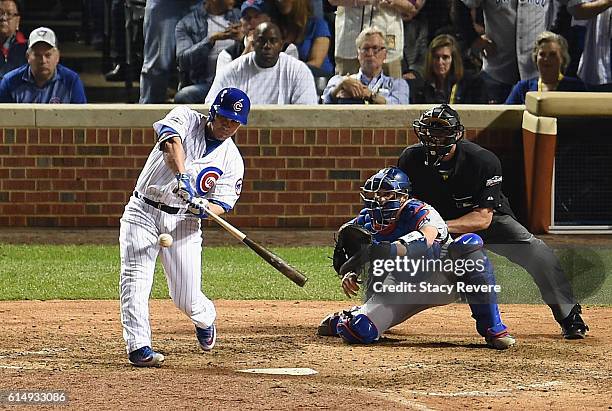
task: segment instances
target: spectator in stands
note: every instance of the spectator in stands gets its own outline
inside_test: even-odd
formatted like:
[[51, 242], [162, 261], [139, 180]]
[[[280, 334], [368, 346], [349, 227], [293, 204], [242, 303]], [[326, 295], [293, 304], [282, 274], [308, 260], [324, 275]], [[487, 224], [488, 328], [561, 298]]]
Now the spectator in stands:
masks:
[[383, 72], [383, 63], [386, 57], [385, 36], [381, 30], [375, 27], [368, 27], [359, 34], [356, 41], [360, 66], [358, 73], [348, 76], [336, 75], [330, 79], [323, 93], [322, 99], [324, 104], [409, 104], [409, 87], [407, 82], [402, 79], [386, 76]]
[[143, 62], [140, 80], [140, 103], [165, 103], [167, 98], [167, 90], [171, 76], [176, 70], [175, 56], [176, 50], [175, 29], [179, 20], [188, 13], [191, 8], [198, 0], [146, 0], [144, 23], [144, 35]]
[[206, 98], [205, 103], [211, 103], [219, 91], [225, 87], [235, 87], [241, 89], [251, 97], [251, 104], [317, 104], [318, 100], [313, 75], [305, 63], [282, 52], [283, 40], [279, 27], [275, 24], [270, 22], [265, 22], [256, 27], [254, 39], [254, 51], [238, 58], [231, 62], [223, 72], [218, 73]]
[[425, 71], [425, 84], [421, 90], [412, 90], [413, 96], [412, 102], [420, 104], [429, 103], [465, 104], [474, 103], [483, 103], [482, 88], [478, 79], [467, 74], [464, 70], [462, 54], [456, 39], [452, 35], [442, 34], [435, 37], [430, 44], [427, 55]]
[[202, 5], [194, 9], [179, 21], [176, 28], [176, 52], [179, 69], [183, 83], [187, 77], [192, 84], [180, 89], [175, 96], [174, 101], [181, 104], [188, 104], [201, 102], [206, 96], [215, 77], [217, 58], [220, 52], [242, 36], [242, 32], [239, 21], [239, 10], [234, 8], [234, 0], [206, 0]]
[[333, 74], [334, 68], [330, 61], [328, 56], [331, 34], [327, 22], [321, 17], [315, 17], [312, 12], [310, 0], [274, 0], [278, 11], [278, 17], [277, 22], [280, 28], [285, 42], [296, 44], [300, 60], [308, 64], [316, 77], [324, 76]]
[[[217, 59], [217, 66], [216, 71], [218, 72], [233, 60], [243, 55], [253, 51], [253, 38], [256, 27], [261, 23], [271, 21], [270, 10], [269, 4], [263, 0], [247, 0], [242, 3], [241, 10], [241, 19], [242, 39], [237, 40], [230, 46], [221, 51]], [[285, 45], [284, 53], [299, 59], [297, 48], [294, 44], [290, 43]]]
[[578, 70], [578, 76], [587, 84], [587, 90], [611, 92], [612, 88], [612, 2], [608, 0], [569, 0], [567, 6], [570, 13], [577, 19], [587, 19], [586, 34], [584, 42], [584, 48]]
[[374, 27], [384, 28], [386, 33], [385, 46], [387, 50], [387, 59], [383, 68], [386, 74], [392, 77], [400, 78], [402, 74], [401, 62], [404, 46], [403, 17], [415, 17], [423, 3], [419, 3], [414, 0], [329, 0], [330, 4], [338, 6], [335, 23], [335, 52], [336, 74], [346, 74], [355, 73], [359, 68], [359, 62], [355, 47], [355, 41], [360, 32], [367, 27]]
[[112, 0], [110, 13], [111, 19], [111, 26], [112, 38], [111, 53], [114, 60], [114, 67], [104, 75], [107, 81], [125, 81], [126, 59], [126, 52], [125, 9], [126, 5], [124, 0]]
[[428, 46], [428, 22], [423, 14], [419, 13], [413, 17], [408, 16], [403, 17], [404, 33], [404, 40], [403, 55], [401, 61], [402, 73], [402, 77], [409, 82], [418, 80], [422, 83], [423, 78]]
[[28, 48], [26, 54], [28, 63], [6, 74], [0, 83], [0, 103], [86, 103], [83, 85], [77, 73], [59, 64], [60, 55], [57, 45], [56, 35], [51, 29], [44, 27], [39, 27], [30, 34], [28, 42]]
[[550, 32], [546, 31], [537, 36], [533, 52], [532, 57], [537, 67], [539, 75], [531, 79], [519, 81], [513, 88], [505, 103], [508, 104], [525, 104], [525, 96], [528, 91], [585, 91], [585, 85], [581, 80], [571, 77], [565, 77], [563, 74], [569, 65], [570, 59], [567, 42], [563, 36]]
[[27, 63], [26, 55], [27, 45], [27, 40], [23, 33], [19, 31], [20, 18], [21, 14], [21, 4], [19, 0], [0, 0], [0, 45], [2, 52], [2, 57], [0, 60], [0, 80], [8, 72]]
[[484, 52], [483, 64], [481, 75], [485, 87], [487, 102], [495, 104], [501, 104], [505, 102], [513, 86], [517, 81], [537, 77], [537, 70], [531, 56], [536, 36], [551, 27], [555, 19], [556, 1], [510, 1], [488, 0], [462, 0], [465, 5], [470, 8], [482, 7], [485, 21], [485, 33], [481, 35], [472, 43], [473, 47]]

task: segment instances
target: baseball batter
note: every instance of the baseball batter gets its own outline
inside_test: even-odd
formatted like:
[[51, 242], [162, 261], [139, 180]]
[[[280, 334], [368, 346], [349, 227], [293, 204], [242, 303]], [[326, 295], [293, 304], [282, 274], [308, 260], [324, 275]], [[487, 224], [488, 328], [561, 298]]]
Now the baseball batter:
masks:
[[[318, 327], [318, 335], [341, 336], [346, 342], [367, 344], [376, 341], [388, 329], [405, 321], [417, 313], [433, 306], [446, 304], [456, 301], [460, 291], [470, 290], [464, 293], [469, 303], [478, 333], [485, 338], [486, 343], [489, 347], [502, 350], [514, 345], [515, 341], [502, 322], [496, 301], [495, 280], [492, 266], [483, 250], [482, 240], [475, 234], [465, 234], [454, 241], [450, 238], [446, 224], [435, 209], [429, 205], [411, 197], [411, 184], [407, 175], [397, 167], [389, 167], [379, 171], [367, 180], [362, 189], [364, 207], [358, 216], [350, 222], [364, 228], [371, 233], [373, 241], [351, 256], [337, 248], [334, 252], [334, 265], [342, 279], [342, 287], [349, 297], [356, 294], [359, 289], [359, 272], [366, 263], [371, 263], [367, 283], [366, 302], [360, 307], [327, 316]], [[390, 268], [385, 264], [395, 261], [402, 261], [400, 257], [406, 257], [403, 265]], [[459, 273], [458, 267], [467, 267], [468, 260], [474, 263], [469, 270]], [[407, 263], [421, 263], [418, 269], [410, 271]], [[429, 264], [435, 261], [444, 261], [449, 270], [441, 269], [442, 264]], [[428, 266], [437, 267], [432, 270]]]
[[[120, 227], [120, 249], [121, 259], [120, 298], [121, 320], [129, 361], [132, 365], [144, 367], [160, 366], [164, 359], [163, 355], [153, 351], [149, 318], [148, 300], [152, 287], [156, 257], [160, 255], [172, 300], [194, 323], [199, 344], [204, 351], [211, 351], [216, 341], [215, 306], [201, 291], [201, 259], [202, 243], [200, 221], [209, 211], [219, 215], [232, 209], [241, 194], [244, 165], [241, 155], [231, 138], [242, 124], [246, 124], [250, 108], [250, 99], [240, 89], [226, 88], [219, 92], [207, 116], [184, 106], [175, 107], [165, 118], [153, 124], [157, 137], [157, 143], [150, 154], [136, 184], [134, 192], [125, 208]], [[169, 248], [161, 248], [157, 238], [165, 232], [175, 239]]]

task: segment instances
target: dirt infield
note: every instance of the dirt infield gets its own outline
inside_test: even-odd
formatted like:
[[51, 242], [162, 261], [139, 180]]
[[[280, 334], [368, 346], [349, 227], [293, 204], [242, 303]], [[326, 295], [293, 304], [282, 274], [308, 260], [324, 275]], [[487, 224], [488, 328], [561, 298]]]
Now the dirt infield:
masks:
[[[81, 409], [196, 409], [380, 409], [610, 409], [612, 386], [612, 344], [609, 334], [612, 324], [612, 308], [584, 307], [584, 316], [592, 328], [588, 338], [582, 341], [564, 341], [546, 306], [502, 306], [504, 318], [518, 340], [518, 346], [503, 352], [487, 349], [476, 333], [466, 305], [456, 305], [436, 308], [422, 313], [388, 333], [381, 343], [370, 346], [350, 346], [333, 337], [316, 337], [315, 331], [318, 321], [327, 313], [344, 307], [340, 302], [258, 301], [217, 301], [219, 341], [212, 354], [203, 353], [197, 348], [193, 328], [185, 317], [168, 300], [154, 300], [151, 304], [155, 348], [166, 355], [166, 362], [161, 369], [137, 369], [127, 365], [118, 317], [118, 301], [48, 301], [0, 302], [0, 391], [14, 389], [66, 390], [70, 407]], [[271, 376], [239, 373], [240, 368], [310, 367], [319, 373], [311, 376]]]

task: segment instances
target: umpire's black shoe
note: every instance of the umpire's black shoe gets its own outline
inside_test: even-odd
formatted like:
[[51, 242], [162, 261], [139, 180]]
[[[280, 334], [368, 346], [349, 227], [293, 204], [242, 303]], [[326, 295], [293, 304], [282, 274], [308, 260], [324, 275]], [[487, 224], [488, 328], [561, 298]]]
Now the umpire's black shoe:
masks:
[[581, 306], [577, 303], [573, 308], [568, 316], [563, 320], [560, 323], [562, 330], [563, 337], [566, 339], [584, 339], [589, 328], [584, 322], [581, 316]]

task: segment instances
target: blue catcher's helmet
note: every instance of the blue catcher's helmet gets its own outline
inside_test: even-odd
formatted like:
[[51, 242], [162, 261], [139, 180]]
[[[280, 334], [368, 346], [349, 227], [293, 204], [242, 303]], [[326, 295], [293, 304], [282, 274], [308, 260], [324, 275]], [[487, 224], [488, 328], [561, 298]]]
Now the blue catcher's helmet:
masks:
[[442, 104], [424, 112], [419, 119], [413, 122], [413, 127], [416, 134], [420, 141], [426, 148], [426, 165], [438, 166], [443, 157], [447, 155], [451, 150], [453, 145], [463, 138], [464, 126], [461, 124], [459, 114], [447, 104]]
[[361, 189], [361, 196], [368, 213], [371, 219], [372, 226], [374, 230], [379, 231], [383, 230], [393, 223], [397, 218], [400, 209], [410, 196], [411, 192], [411, 184], [407, 175], [400, 169], [396, 167], [388, 167], [378, 171], [378, 172], [369, 178]]
[[210, 121], [214, 121], [215, 117], [219, 115], [238, 122], [243, 125], [247, 124], [248, 117], [250, 109], [250, 99], [242, 90], [235, 88], [228, 87], [221, 90], [217, 95], [209, 110], [209, 117]]

